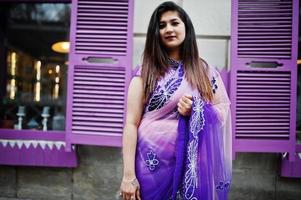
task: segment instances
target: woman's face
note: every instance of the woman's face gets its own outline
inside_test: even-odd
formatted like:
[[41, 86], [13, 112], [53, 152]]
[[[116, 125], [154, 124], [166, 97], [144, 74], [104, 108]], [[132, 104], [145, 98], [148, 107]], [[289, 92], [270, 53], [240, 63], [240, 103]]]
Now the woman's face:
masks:
[[159, 24], [160, 30], [160, 37], [163, 44], [167, 49], [172, 51], [175, 50], [179, 50], [180, 45], [182, 44], [185, 38], [185, 25], [178, 15], [179, 14], [175, 11], [168, 11], [164, 13], [163, 13], [160, 20], [160, 26]]

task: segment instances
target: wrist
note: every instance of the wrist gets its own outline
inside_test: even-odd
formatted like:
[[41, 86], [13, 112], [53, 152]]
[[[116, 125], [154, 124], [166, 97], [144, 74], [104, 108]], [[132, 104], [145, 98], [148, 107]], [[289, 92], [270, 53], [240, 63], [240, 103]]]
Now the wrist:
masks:
[[133, 173], [134, 174], [124, 174], [122, 179], [125, 180], [129, 181], [135, 179], [136, 177], [137, 176]]
[[132, 179], [136, 177], [135, 171], [133, 170], [124, 170], [123, 177], [123, 178], [128, 179]]
[[139, 183], [137, 178], [135, 177], [132, 179], [127, 179], [123, 178], [122, 182], [128, 184], [130, 184], [136, 187], [137, 185], [139, 188]]
[[122, 181], [125, 182], [129, 183], [134, 182], [137, 178], [136, 177], [128, 178], [123, 177]]

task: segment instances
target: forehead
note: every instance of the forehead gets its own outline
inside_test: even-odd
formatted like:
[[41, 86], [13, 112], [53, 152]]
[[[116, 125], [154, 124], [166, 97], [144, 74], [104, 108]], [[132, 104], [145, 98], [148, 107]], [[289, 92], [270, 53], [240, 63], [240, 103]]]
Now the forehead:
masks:
[[176, 11], [169, 11], [165, 12], [161, 15], [160, 22], [165, 22], [173, 20], [178, 20], [182, 21], [180, 17], [179, 16], [178, 12]]

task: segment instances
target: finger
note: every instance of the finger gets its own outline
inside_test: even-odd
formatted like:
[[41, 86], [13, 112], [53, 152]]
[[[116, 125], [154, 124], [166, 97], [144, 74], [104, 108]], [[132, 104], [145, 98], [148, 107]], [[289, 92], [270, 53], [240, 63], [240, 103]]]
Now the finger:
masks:
[[182, 107], [183, 105], [181, 104], [183, 104], [180, 100], [177, 104], [177, 107]]
[[129, 191], [125, 191], [127, 192], [123, 192], [124, 196], [124, 200], [130, 200], [131, 194]]
[[135, 198], [136, 194], [136, 190], [134, 191], [132, 191], [128, 193], [129, 197], [128, 199], [133, 200], [137, 199]]
[[181, 106], [179, 107], [184, 107], [185, 105], [185, 103], [181, 100], [180, 99], [178, 103], [178, 107]]
[[[192, 105], [193, 104], [188, 103], [184, 103], [184, 102], [180, 100], [178, 104], [179, 104], [178, 107], [179, 105], [182, 109], [187, 111], [187, 112], [191, 109]], [[189, 98], [188, 101], [190, 101]]]
[[189, 116], [191, 112], [191, 106], [186, 106], [188, 105], [182, 106], [179, 102], [178, 104], [178, 108], [177, 109], [180, 114], [184, 116]]
[[184, 94], [184, 98], [185, 97], [189, 99], [192, 100], [193, 98], [191, 94]]
[[182, 97], [179, 101], [183, 107], [188, 108], [186, 109], [190, 109], [192, 107], [192, 103], [194, 103], [189, 99], [185, 97]]
[[181, 106], [186, 110], [190, 110], [191, 106], [189, 103], [186, 103]]
[[179, 101], [180, 102], [184, 103], [185, 105], [186, 101], [186, 98], [183, 96], [182, 96]]
[[127, 194], [125, 196], [125, 200], [130, 200], [131, 199], [131, 195]]
[[141, 200], [140, 192], [140, 188], [139, 190], [138, 188], [136, 194], [137, 200]]
[[178, 109], [179, 111], [179, 109], [182, 110], [183, 110], [184, 106], [179, 102], [177, 105]]
[[180, 107], [178, 107], [177, 111], [178, 109], [178, 111], [181, 115], [185, 115], [185, 114], [182, 108]]
[[192, 100], [189, 98], [185, 96], [183, 98], [182, 96], [184, 103], [185, 101], [185, 105], [186, 104], [192, 105]]
[[126, 195], [126, 200], [131, 200], [131, 195], [129, 194]]

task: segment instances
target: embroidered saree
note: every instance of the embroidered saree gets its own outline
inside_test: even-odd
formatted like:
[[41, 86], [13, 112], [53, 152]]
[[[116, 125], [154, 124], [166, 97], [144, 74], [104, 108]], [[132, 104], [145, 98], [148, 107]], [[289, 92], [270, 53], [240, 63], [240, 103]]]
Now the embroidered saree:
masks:
[[[229, 110], [230, 102], [220, 76], [218, 72], [211, 67], [209, 71], [208, 76], [211, 81], [214, 95], [213, 101], [209, 103], [203, 100], [199, 93], [194, 89], [190, 85], [185, 78], [185, 74], [182, 63], [173, 61], [169, 70], [164, 77], [158, 81], [156, 88], [145, 107], [141, 122], [138, 131], [138, 136], [135, 165], [136, 175], [141, 187], [140, 189], [142, 200], [174, 200], [178, 199], [189, 200], [226, 200], [231, 182], [231, 172], [232, 166], [230, 114]], [[193, 97], [192, 114], [188, 117], [181, 116], [177, 111], [177, 104], [179, 100], [185, 94], [191, 94]]]

